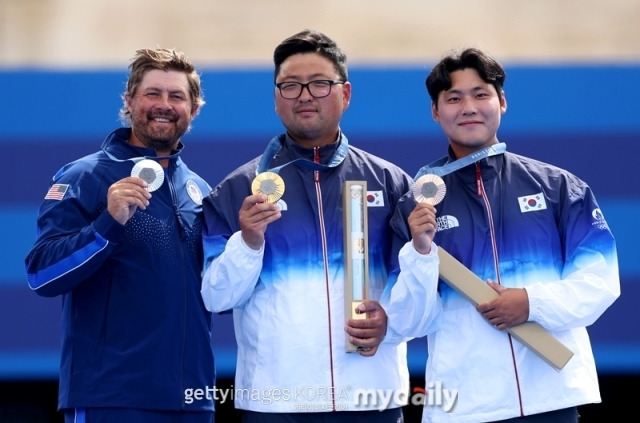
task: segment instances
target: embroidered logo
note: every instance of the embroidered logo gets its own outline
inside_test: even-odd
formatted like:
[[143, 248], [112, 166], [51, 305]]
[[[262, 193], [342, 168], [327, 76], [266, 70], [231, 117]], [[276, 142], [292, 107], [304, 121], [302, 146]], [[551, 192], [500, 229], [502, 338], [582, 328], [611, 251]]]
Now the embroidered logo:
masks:
[[593, 225], [598, 227], [600, 229], [604, 230], [608, 230], [608, 225], [601, 210], [599, 208], [595, 208], [592, 212], [591, 214], [594, 220]]
[[282, 212], [288, 209], [287, 203], [282, 199], [279, 199], [276, 204]]
[[200, 189], [196, 183], [192, 180], [187, 180], [186, 185], [187, 192], [189, 196], [194, 203], [198, 205], [202, 205], [203, 195]]
[[437, 231], [441, 231], [459, 226], [459, 222], [457, 218], [453, 216], [449, 215], [445, 215], [437, 217], [436, 222], [437, 220]]
[[383, 207], [384, 205], [384, 197], [382, 191], [367, 191], [367, 206], [370, 207]]
[[522, 213], [534, 211], [543, 210], [547, 208], [545, 199], [542, 193], [535, 194], [526, 196], [518, 197], [518, 202]]

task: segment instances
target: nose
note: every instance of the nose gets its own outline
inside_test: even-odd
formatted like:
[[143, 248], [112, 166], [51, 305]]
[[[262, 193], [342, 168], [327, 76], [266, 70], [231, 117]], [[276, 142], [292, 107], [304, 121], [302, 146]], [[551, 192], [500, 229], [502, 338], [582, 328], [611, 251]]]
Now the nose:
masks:
[[171, 104], [170, 98], [168, 93], [164, 93], [158, 97], [158, 100], [157, 107], [163, 109], [169, 109], [171, 108]]
[[310, 89], [310, 85], [306, 85], [302, 87], [302, 91], [298, 99], [300, 101], [308, 101], [314, 98], [311, 94]]
[[474, 114], [476, 111], [476, 105], [474, 100], [472, 99], [467, 98], [462, 100], [462, 113], [466, 115], [470, 114]]

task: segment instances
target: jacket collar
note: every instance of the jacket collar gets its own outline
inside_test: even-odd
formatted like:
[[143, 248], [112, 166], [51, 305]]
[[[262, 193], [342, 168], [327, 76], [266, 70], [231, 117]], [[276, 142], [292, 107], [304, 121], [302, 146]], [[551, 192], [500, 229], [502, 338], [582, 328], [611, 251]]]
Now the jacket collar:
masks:
[[[126, 160], [143, 157], [150, 158], [158, 158], [155, 149], [151, 148], [134, 146], [128, 143], [131, 133], [131, 128], [127, 127], [123, 127], [115, 130], [108, 135], [103, 142], [101, 148], [110, 155], [120, 160]], [[185, 145], [179, 142], [177, 148], [170, 153], [169, 160], [178, 165], [182, 165], [182, 160], [180, 157]]]

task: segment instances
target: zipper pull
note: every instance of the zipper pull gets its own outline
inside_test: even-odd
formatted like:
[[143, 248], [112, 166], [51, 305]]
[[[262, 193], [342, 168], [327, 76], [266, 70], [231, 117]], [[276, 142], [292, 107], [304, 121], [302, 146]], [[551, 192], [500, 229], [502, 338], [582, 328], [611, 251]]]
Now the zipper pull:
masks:
[[482, 197], [483, 193], [482, 179], [480, 163], [476, 161], [476, 187], [477, 195], [478, 197]]
[[[319, 147], [314, 147], [314, 162], [316, 163], [320, 163], [319, 151]], [[315, 170], [314, 173], [314, 182], [319, 182], [319, 177], [320, 173], [319, 170]]]

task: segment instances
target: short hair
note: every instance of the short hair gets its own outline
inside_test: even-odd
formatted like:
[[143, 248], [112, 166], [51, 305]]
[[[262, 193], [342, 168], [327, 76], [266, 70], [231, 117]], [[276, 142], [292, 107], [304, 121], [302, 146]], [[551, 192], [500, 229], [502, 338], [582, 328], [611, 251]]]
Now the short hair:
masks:
[[301, 53], [317, 53], [329, 59], [333, 64], [336, 71], [340, 76], [341, 80], [346, 82], [348, 79], [347, 61], [346, 54], [337, 46], [336, 42], [324, 34], [318, 31], [306, 29], [289, 37], [280, 43], [274, 50], [273, 58], [275, 66], [274, 77], [274, 83], [279, 73], [281, 65], [287, 58], [293, 55]]
[[[192, 105], [199, 114], [200, 109], [205, 103], [201, 85], [201, 79], [190, 59], [181, 51], [173, 49], [156, 48], [158, 49], [143, 49], [137, 50], [135, 55], [131, 60], [129, 67], [130, 73], [123, 96], [123, 101], [127, 95], [133, 97], [145, 74], [149, 71], [155, 69], [166, 71], [177, 71], [184, 72], [187, 76], [189, 87], [189, 92]], [[123, 123], [127, 125], [131, 125], [131, 114], [126, 105], [126, 99], [123, 106], [120, 110], [120, 117]]]
[[439, 93], [450, 89], [452, 85], [450, 75], [453, 72], [466, 69], [475, 69], [483, 81], [494, 86], [498, 94], [502, 93], [506, 75], [504, 68], [492, 57], [486, 53], [476, 48], [468, 48], [459, 53], [452, 52], [440, 61], [431, 71], [426, 79], [426, 87], [433, 103], [437, 106], [437, 102]]

